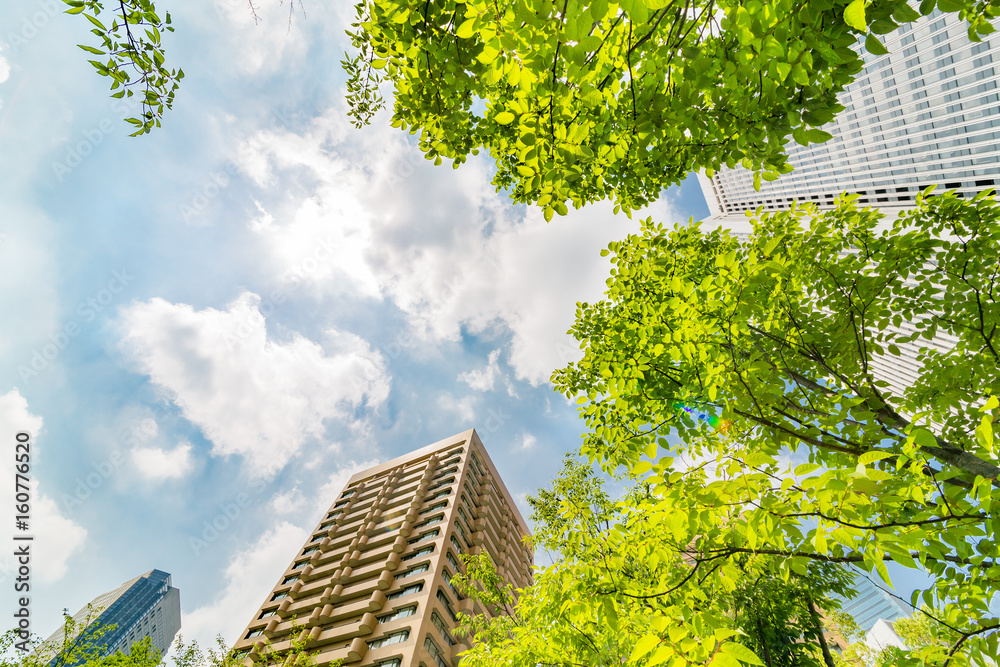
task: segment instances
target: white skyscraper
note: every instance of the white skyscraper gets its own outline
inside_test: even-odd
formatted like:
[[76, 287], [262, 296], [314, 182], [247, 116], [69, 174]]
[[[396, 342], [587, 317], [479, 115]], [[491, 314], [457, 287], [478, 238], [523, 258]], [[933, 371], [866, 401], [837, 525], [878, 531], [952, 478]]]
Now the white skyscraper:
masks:
[[789, 155], [794, 171], [772, 182], [763, 181], [759, 192], [754, 190], [752, 174], [744, 169], [722, 170], [710, 180], [702, 176], [702, 186], [713, 220], [727, 226], [744, 221], [743, 213], [763, 206], [766, 211], [786, 208], [791, 201], [810, 202], [827, 209], [842, 192], [860, 194], [859, 203], [891, 210], [913, 205], [915, 194], [930, 185], [938, 185], [938, 191], [957, 189], [967, 197], [1000, 183], [1000, 101], [995, 60], [1000, 67], [1000, 32], [976, 44], [967, 38], [968, 26], [955, 15], [937, 11], [882, 38], [890, 53], [879, 57], [865, 52], [866, 67], [839, 97], [846, 110], [824, 128], [833, 138], [822, 144], [805, 147], [789, 143]]

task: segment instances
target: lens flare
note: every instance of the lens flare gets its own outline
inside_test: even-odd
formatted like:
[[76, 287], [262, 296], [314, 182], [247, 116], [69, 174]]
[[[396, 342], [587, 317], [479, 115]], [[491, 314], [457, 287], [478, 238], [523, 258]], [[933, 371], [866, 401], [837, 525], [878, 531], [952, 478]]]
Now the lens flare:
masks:
[[675, 402], [672, 406], [675, 411], [682, 411], [690, 415], [696, 420], [705, 423], [714, 430], [718, 432], [726, 432], [733, 423], [729, 420], [723, 419], [713, 414], [705, 412], [700, 408], [683, 402]]

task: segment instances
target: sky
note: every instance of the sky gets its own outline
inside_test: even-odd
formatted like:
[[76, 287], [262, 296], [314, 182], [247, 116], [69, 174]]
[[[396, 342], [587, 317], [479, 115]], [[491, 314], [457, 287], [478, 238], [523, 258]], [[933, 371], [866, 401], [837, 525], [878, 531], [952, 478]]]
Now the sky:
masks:
[[[129, 138], [122, 107], [76, 45], [93, 39], [83, 18], [65, 15], [58, 0], [0, 3], [0, 359], [0, 437], [5, 439], [0, 523], [14, 533], [13, 439], [18, 430], [32, 433], [32, 630], [44, 636], [93, 597], [155, 567], [170, 573], [181, 594], [184, 638], [233, 641], [351, 474], [474, 426], [525, 515], [525, 496], [552, 480], [584, 430], [574, 407], [554, 392], [547, 378], [579, 352], [568, 334], [577, 302], [600, 300], [611, 267], [599, 250], [637, 229], [640, 216], [671, 224], [709, 214], [695, 178], [665, 192], [657, 203], [629, 220], [600, 203], [545, 224], [540, 211], [515, 204], [492, 187], [489, 158], [472, 158], [458, 170], [426, 162], [406, 134], [390, 127], [384, 112], [359, 131], [347, 120], [342, 60], [353, 10], [349, 3], [284, 3], [260, 1], [256, 24], [244, 0], [171, 0], [174, 32], [165, 38], [169, 66], [181, 66], [187, 75], [163, 126], [145, 137]], [[10, 619], [15, 605], [13, 558], [6, 548], [0, 558], [0, 618]]]

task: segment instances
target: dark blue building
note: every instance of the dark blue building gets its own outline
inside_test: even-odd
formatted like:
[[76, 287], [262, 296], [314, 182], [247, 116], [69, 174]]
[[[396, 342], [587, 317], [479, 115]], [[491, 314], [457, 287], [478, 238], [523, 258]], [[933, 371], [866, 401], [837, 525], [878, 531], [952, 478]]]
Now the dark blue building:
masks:
[[[96, 636], [101, 655], [109, 655], [119, 651], [127, 654], [135, 643], [146, 637], [150, 637], [154, 648], [159, 651], [161, 658], [165, 655], [181, 624], [179, 590], [171, 586], [171, 574], [155, 569], [99, 596], [73, 617], [77, 637], [71, 641], [75, 644]], [[72, 667], [72, 663], [62, 662], [57, 655], [67, 641], [61, 627], [43, 643], [39, 653], [53, 655], [48, 667]]]

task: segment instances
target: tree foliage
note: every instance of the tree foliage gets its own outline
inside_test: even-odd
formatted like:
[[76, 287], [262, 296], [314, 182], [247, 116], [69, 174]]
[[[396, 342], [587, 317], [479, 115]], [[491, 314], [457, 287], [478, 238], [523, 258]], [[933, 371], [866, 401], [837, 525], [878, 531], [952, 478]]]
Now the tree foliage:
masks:
[[[62, 630], [52, 641], [30, 636], [25, 643], [24, 631], [13, 629], [0, 636], [0, 667], [162, 667], [161, 655], [147, 636], [131, 645], [128, 653], [118, 651], [108, 654], [105, 636], [117, 626], [100, 623], [99, 610], [88, 605], [83, 614], [76, 619], [65, 612]], [[172, 646], [174, 667], [245, 667], [246, 656], [228, 647], [221, 635], [216, 637], [216, 646], [203, 650], [196, 641], [185, 643], [179, 635]], [[292, 639], [288, 649], [276, 650], [267, 639], [253, 662], [253, 667], [271, 667], [278, 665], [301, 667], [314, 667], [314, 654], [306, 650], [306, 639]], [[338, 667], [342, 661], [335, 661], [330, 667]], [[23, 650], [26, 642], [30, 650]]]
[[[582, 451], [609, 471], [624, 469], [644, 478], [655, 501], [654, 524], [674, 533], [678, 549], [701, 571], [741, 554], [774, 556], [783, 577], [821, 563], [854, 563], [890, 582], [886, 561], [928, 572], [934, 583], [913, 595], [953, 637], [942, 663], [954, 665], [997, 655], [999, 620], [988, 604], [998, 589], [997, 509], [993, 504], [1000, 478], [993, 429], [1000, 383], [997, 331], [1000, 324], [1000, 209], [991, 195], [965, 200], [950, 194], [919, 198], [916, 208], [891, 221], [845, 197], [828, 213], [808, 207], [758, 215], [745, 243], [725, 231], [703, 232], [697, 224], [667, 230], [647, 219], [640, 233], [610, 246], [614, 267], [605, 302], [580, 305], [572, 333], [582, 342], [583, 358], [552, 375], [559, 390], [578, 401], [589, 428]], [[917, 350], [918, 363], [902, 389], [891, 387], [875, 369], [899, 369], [904, 350]]]
[[[807, 596], [821, 606], [835, 608], [830, 592], [847, 593], [845, 573], [824, 563], [809, 563], [801, 576], [781, 576], [776, 558], [737, 553], [731, 557], [702, 559], [687, 546], [696, 538], [690, 518], [674, 514], [665, 522], [662, 504], [649, 485], [640, 484], [616, 501], [608, 495], [590, 467], [569, 459], [553, 485], [529, 500], [536, 528], [534, 545], [559, 554], [558, 562], [537, 571], [534, 585], [516, 593], [496, 577], [488, 556], [469, 561], [468, 576], [461, 581], [465, 592], [486, 601], [494, 612], [507, 605], [508, 613], [495, 613], [492, 619], [464, 617], [466, 631], [474, 631], [476, 642], [461, 664], [473, 667], [559, 665], [707, 665], [735, 667], [741, 664], [806, 667], [823, 665], [805, 600]], [[760, 607], [756, 615], [747, 612], [751, 604]], [[470, 582], [484, 582], [479, 589]]]
[[994, 31], [988, 20], [1000, 13], [997, 0], [922, 0], [917, 11], [901, 0], [509, 0], [359, 0], [351, 36], [356, 53], [344, 61], [349, 76], [348, 99], [356, 124], [366, 124], [383, 103], [378, 87], [385, 82], [394, 93], [392, 125], [419, 134], [419, 146], [430, 160], [451, 159], [456, 167], [481, 149], [488, 150], [498, 165], [493, 184], [519, 202], [538, 203], [548, 216], [610, 197], [627, 212], [657, 199], [664, 186], [679, 182], [690, 172], [743, 164], [770, 181], [789, 171], [784, 144], [791, 138], [803, 145], [827, 140], [830, 135], [819, 129], [841, 110], [836, 97], [864, 66], [856, 48], [860, 37], [869, 53], [886, 53], [878, 37], [938, 8], [968, 18], [970, 38]]
[[140, 116], [126, 119], [134, 128], [133, 136], [145, 134], [155, 127], [159, 127], [164, 110], [172, 107], [176, 91], [184, 74], [182, 69], [169, 69], [163, 65], [166, 59], [162, 43], [163, 33], [172, 32], [170, 12], [165, 12], [161, 20], [152, 0], [118, 0], [110, 11], [105, 12], [104, 0], [63, 0], [69, 7], [65, 13], [83, 15], [93, 26], [91, 31], [99, 40], [99, 46], [79, 45], [81, 49], [100, 58], [89, 61], [100, 75], [111, 78], [111, 97], [121, 99], [138, 95], [141, 105]]

